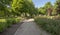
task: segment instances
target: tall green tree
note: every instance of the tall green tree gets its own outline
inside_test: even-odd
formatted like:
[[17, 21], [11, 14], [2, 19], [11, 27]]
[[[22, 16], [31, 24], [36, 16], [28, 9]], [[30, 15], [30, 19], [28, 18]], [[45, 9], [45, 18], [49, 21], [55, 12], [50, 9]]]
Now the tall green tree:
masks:
[[53, 15], [57, 15], [57, 6], [58, 6], [56, 2], [55, 1], [53, 8], [52, 16]]
[[56, 8], [57, 14], [60, 14], [60, 0], [56, 0], [56, 4], [55, 2], [56, 7], [55, 10]]
[[47, 11], [47, 15], [50, 16], [52, 12], [53, 7], [51, 3], [52, 2], [47, 2], [45, 5], [45, 7]]
[[13, 0], [12, 5], [12, 9], [15, 14], [20, 14], [20, 15], [24, 13], [25, 13], [25, 15], [26, 17], [28, 12], [28, 14], [32, 14], [34, 10], [34, 5], [32, 1], [33, 0]]
[[12, 0], [0, 0], [0, 17], [3, 16], [9, 15], [7, 14], [8, 12], [8, 5], [9, 7]]
[[40, 7], [38, 11], [39, 11], [39, 14], [46, 15], [46, 11], [45, 7]]

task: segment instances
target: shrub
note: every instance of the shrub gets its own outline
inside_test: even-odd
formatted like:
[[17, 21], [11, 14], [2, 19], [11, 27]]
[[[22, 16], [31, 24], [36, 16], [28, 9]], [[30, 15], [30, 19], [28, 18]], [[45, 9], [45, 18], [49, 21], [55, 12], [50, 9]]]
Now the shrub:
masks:
[[10, 27], [12, 24], [13, 20], [10, 18], [5, 20], [7, 21], [7, 27]]
[[20, 18], [12, 18], [12, 24], [15, 24], [19, 22], [20, 20]]
[[53, 34], [51, 35], [60, 35], [60, 20], [56, 20], [43, 17], [44, 18], [38, 17], [36, 19], [35, 17], [35, 22], [41, 27], [45, 30], [51, 33]]
[[8, 27], [6, 25], [7, 23], [0, 22], [0, 32], [2, 32]]
[[9, 28], [12, 24], [15, 24], [19, 22], [20, 20], [21, 19], [13, 18], [9, 18], [5, 20], [7, 20], [7, 24]]
[[18, 18], [7, 18], [5, 19], [0, 19], [0, 32], [3, 32], [6, 28], [11, 26], [13, 24], [19, 23], [18, 22], [22, 19]]

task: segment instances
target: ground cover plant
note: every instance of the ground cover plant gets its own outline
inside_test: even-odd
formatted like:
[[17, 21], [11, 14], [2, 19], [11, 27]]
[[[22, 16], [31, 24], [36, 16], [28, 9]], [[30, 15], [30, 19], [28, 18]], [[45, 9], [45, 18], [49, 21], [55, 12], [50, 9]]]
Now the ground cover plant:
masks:
[[51, 35], [60, 35], [60, 20], [51, 19], [46, 17], [38, 17], [34, 19], [36, 20], [35, 21], [40, 27], [49, 32], [53, 34]]
[[0, 32], [2, 32], [7, 28], [11, 26], [12, 24], [16, 24], [16, 23], [20, 22], [21, 18], [19, 17], [15, 18], [10, 18], [2, 19], [4, 18], [0, 19]]

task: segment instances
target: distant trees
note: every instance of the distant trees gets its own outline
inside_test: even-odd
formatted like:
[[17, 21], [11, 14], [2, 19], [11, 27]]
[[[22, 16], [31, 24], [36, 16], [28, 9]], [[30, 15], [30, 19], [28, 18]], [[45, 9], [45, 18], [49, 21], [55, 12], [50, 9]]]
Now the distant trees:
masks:
[[11, 16], [9, 17], [14, 16], [12, 17], [18, 16], [22, 16], [22, 15], [26, 17], [28, 16], [32, 16], [39, 15], [39, 14], [51, 16], [53, 11], [53, 14], [60, 14], [60, 0], [56, 0], [55, 5], [54, 3], [54, 7], [51, 3], [52, 2], [47, 2], [44, 6], [39, 8], [35, 8], [34, 4], [33, 4], [32, 0], [0, 0], [0, 17], [5, 16], [6, 17], [7, 15], [7, 17]]
[[51, 2], [47, 2], [44, 6], [39, 8], [39, 13], [42, 14], [47, 14], [49, 16], [53, 15], [57, 15], [60, 14], [60, 0], [56, 0], [55, 4], [53, 5], [52, 6]]
[[48, 2], [43, 6], [45, 7], [41, 7], [40, 6], [39, 11], [41, 14], [45, 14], [49, 16], [51, 15], [53, 6], [52, 5], [50, 2]]
[[40, 7], [38, 11], [39, 11], [39, 14], [46, 15], [46, 11], [45, 7]]
[[47, 2], [45, 5], [45, 7], [47, 11], [47, 15], [50, 16], [51, 16], [53, 6], [52, 5], [50, 2]]
[[56, 0], [56, 4], [55, 2], [56, 6], [57, 15], [58, 14], [60, 14], [60, 0]]
[[56, 0], [56, 1], [53, 7], [53, 15], [59, 15], [60, 13], [60, 0]]

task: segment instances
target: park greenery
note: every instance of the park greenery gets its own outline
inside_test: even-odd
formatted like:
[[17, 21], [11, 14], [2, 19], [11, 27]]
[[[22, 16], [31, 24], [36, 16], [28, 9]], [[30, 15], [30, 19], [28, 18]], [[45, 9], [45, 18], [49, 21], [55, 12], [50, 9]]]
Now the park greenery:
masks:
[[51, 2], [47, 2], [44, 7], [40, 7], [38, 11], [39, 13], [43, 15], [44, 16], [38, 16], [34, 18], [36, 23], [37, 23], [38, 26], [44, 30], [46, 30], [46, 31], [51, 33], [51, 35], [60, 35], [60, 0], [56, 0], [55, 4], [53, 5], [52, 6]]
[[[60, 17], [59, 16], [60, 16], [60, 0], [56, 0], [56, 2], [54, 3], [54, 5], [51, 4], [51, 2], [48, 2], [43, 6], [44, 7], [36, 8], [32, 0], [0, 0], [0, 32], [3, 32], [6, 28], [10, 27], [12, 24], [15, 24], [19, 22], [22, 20], [22, 18], [35, 18], [35, 20], [38, 25], [41, 26], [42, 28], [55, 35], [60, 35], [60, 30], [59, 30], [60, 28], [59, 28], [60, 27], [60, 20], [59, 19]], [[38, 16], [38, 17], [35, 17]], [[39, 16], [41, 16], [39, 17]], [[43, 17], [42, 16], [43, 16]], [[54, 17], [53, 17], [54, 16]], [[42, 17], [42, 18], [41, 18]]]
[[[44, 30], [46, 30], [47, 32], [51, 33], [51, 35], [60, 35], [60, 19], [57, 16], [53, 16], [53, 17], [52, 16], [49, 17], [49, 16], [41, 16], [41, 17], [35, 17], [35, 21], [37, 23], [38, 26]], [[52, 18], [51, 17], [52, 17]]]

